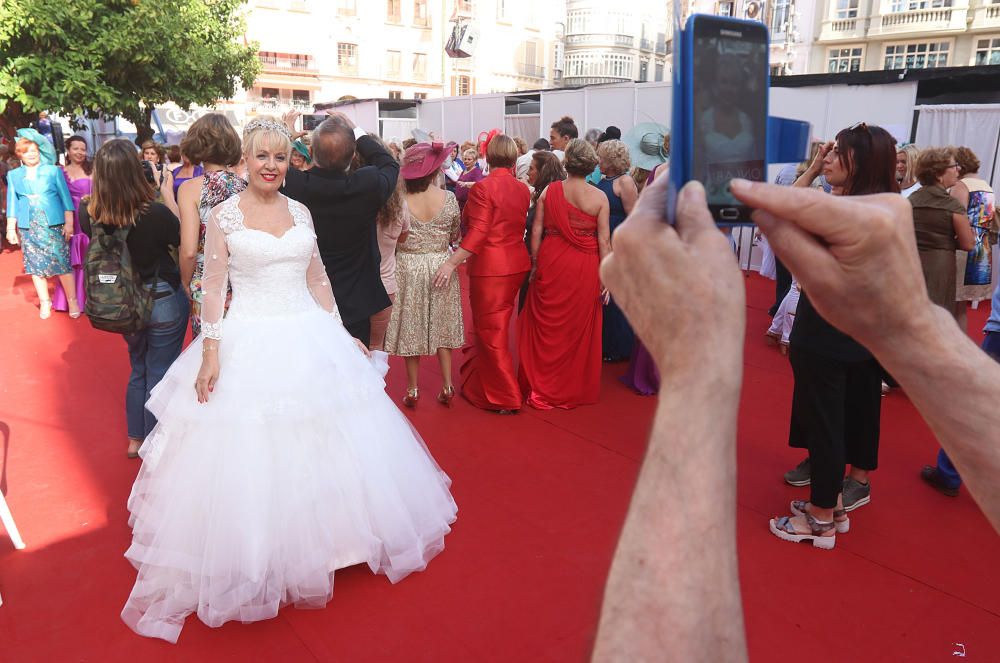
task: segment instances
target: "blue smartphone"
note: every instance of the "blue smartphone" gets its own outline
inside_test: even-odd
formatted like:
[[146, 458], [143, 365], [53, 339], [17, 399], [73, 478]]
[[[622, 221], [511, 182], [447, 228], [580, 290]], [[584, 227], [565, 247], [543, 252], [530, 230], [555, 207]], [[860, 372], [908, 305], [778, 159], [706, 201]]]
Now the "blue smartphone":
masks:
[[689, 180], [698, 180], [704, 185], [710, 210], [717, 224], [724, 226], [751, 224], [751, 210], [733, 197], [729, 190], [729, 183], [733, 178], [766, 181], [769, 74], [769, 33], [763, 23], [708, 15], [696, 14], [690, 17], [681, 35], [679, 62], [674, 71], [674, 91], [673, 126], [674, 144], [681, 143], [681, 154], [674, 154], [671, 163], [672, 190], [676, 193]]

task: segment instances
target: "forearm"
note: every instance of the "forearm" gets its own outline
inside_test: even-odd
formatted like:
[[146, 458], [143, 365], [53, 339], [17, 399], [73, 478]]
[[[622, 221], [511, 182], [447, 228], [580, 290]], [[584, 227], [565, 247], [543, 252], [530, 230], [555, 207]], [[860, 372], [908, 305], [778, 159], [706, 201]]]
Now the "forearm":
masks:
[[953, 317], [942, 308], [929, 307], [929, 314], [920, 317], [906, 333], [882, 338], [872, 344], [871, 349], [885, 368], [895, 378], [918, 409], [961, 474], [963, 481], [996, 530], [1000, 531], [1000, 469], [1000, 433], [995, 424], [996, 397], [1000, 392], [1000, 364], [990, 358], [956, 326]]
[[736, 496], [736, 418], [742, 369], [738, 352], [736, 360], [719, 358], [729, 364], [716, 370], [706, 365], [676, 372], [666, 368], [653, 431], [609, 577], [593, 660], [634, 661], [745, 660], [746, 652], [736, 554], [735, 506]]
[[542, 240], [543, 232], [540, 221], [536, 220], [531, 232], [530, 241], [530, 252], [533, 263], [537, 258]]
[[813, 181], [819, 176], [821, 171], [810, 166], [803, 174], [799, 176], [793, 184], [794, 187], [806, 188], [810, 187]]
[[189, 289], [193, 277], [196, 260], [195, 258], [181, 253], [178, 257], [180, 275], [182, 287], [186, 290]]
[[455, 250], [446, 262], [453, 268], [456, 268], [460, 265], [473, 254], [469, 251], [460, 247]]

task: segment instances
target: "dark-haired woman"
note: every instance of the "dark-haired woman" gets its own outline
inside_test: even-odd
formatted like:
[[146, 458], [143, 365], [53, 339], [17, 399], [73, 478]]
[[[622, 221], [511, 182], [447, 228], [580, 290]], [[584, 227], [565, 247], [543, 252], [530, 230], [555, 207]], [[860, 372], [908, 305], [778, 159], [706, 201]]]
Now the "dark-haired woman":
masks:
[[599, 261], [610, 252], [609, 204], [606, 196], [585, 181], [598, 162], [597, 154], [587, 141], [575, 139], [568, 143], [565, 153], [566, 180], [550, 183], [539, 199], [531, 237], [531, 252], [534, 268], [526, 305], [519, 321], [520, 382], [527, 403], [537, 409], [570, 409], [580, 405], [596, 403], [600, 393], [602, 306], [607, 297], [600, 283]]
[[246, 188], [246, 181], [228, 169], [239, 163], [241, 156], [241, 140], [223, 114], [211, 113], [203, 116], [192, 124], [181, 144], [182, 153], [190, 161], [204, 164], [203, 174], [196, 175], [184, 182], [179, 190], [179, 200], [181, 228], [181, 241], [179, 251], [181, 281], [191, 300], [191, 320], [192, 336], [201, 334], [201, 304], [203, 300], [202, 279], [204, 264], [204, 246], [208, 216], [212, 208]]
[[[74, 219], [73, 234], [70, 240], [70, 257], [76, 289], [76, 296], [81, 311], [85, 307], [86, 295], [84, 265], [90, 240], [82, 230], [79, 220], [79, 211], [82, 199], [90, 194], [92, 166], [87, 154], [88, 148], [86, 141], [82, 136], [73, 135], [65, 141], [67, 164], [63, 170], [74, 209]], [[52, 301], [53, 309], [57, 311], [69, 311], [69, 302], [61, 283], [57, 281]]]
[[434, 278], [449, 257], [449, 245], [458, 241], [460, 214], [454, 194], [432, 185], [453, 144], [448, 145], [417, 143], [406, 150], [400, 174], [406, 190], [403, 212], [409, 230], [396, 247], [396, 277], [398, 288], [385, 339], [385, 350], [391, 354], [404, 357], [407, 371], [407, 392], [403, 400], [404, 406], [415, 408], [420, 398], [418, 381], [420, 356], [436, 355], [440, 365], [443, 383], [436, 400], [449, 407], [455, 393], [452, 378], [452, 350], [462, 347], [464, 340], [460, 285], [458, 278], [450, 278], [435, 288]]
[[126, 241], [135, 269], [146, 287], [153, 292], [154, 304], [147, 327], [140, 332], [123, 336], [128, 346], [131, 371], [126, 392], [126, 414], [129, 458], [137, 458], [139, 448], [156, 424], [156, 419], [145, 407], [151, 392], [180, 353], [185, 335], [189, 301], [181, 287], [179, 271], [170, 251], [180, 243], [179, 221], [167, 207], [154, 201], [155, 192], [145, 178], [141, 164], [136, 160], [133, 146], [126, 139], [114, 139], [104, 144], [94, 157], [93, 190], [89, 204], [80, 209], [81, 225], [88, 236], [122, 227], [130, 228]]
[[[807, 541], [816, 547], [830, 549], [834, 547], [837, 533], [846, 533], [850, 527], [847, 513], [870, 502], [869, 473], [877, 468], [880, 421], [882, 370], [868, 350], [822, 318], [811, 304], [807, 291], [802, 291], [790, 340], [789, 356], [795, 378], [790, 429], [790, 446], [808, 448], [810, 499], [793, 501], [790, 507], [791, 515], [770, 520], [770, 530], [780, 539], [796, 542]], [[900, 191], [895, 177], [896, 155], [894, 138], [882, 128], [861, 123], [838, 133], [836, 140], [824, 145], [816, 158], [795, 184], [806, 186], [822, 173], [834, 189], [842, 187], [842, 195], [860, 195]], [[852, 466], [848, 477], [844, 477], [847, 464]]]
[[163, 145], [152, 140], [145, 140], [141, 146], [141, 156], [142, 160], [150, 163], [152, 167], [153, 182], [157, 195], [156, 201], [166, 205], [175, 215], [179, 214], [174, 178], [172, 173], [166, 166], [166, 149]]
[[439, 268], [434, 281], [436, 287], [444, 287], [459, 264], [468, 258], [470, 301], [475, 332], [473, 343], [464, 349], [466, 359], [461, 368], [463, 383], [462, 396], [475, 406], [508, 415], [521, 409], [522, 398], [510, 350], [510, 322], [516, 306], [518, 293], [531, 265], [523, 239], [526, 215], [530, 204], [530, 193], [527, 185], [515, 178], [513, 171], [518, 155], [516, 143], [508, 136], [500, 134], [493, 137], [486, 146], [486, 157], [490, 172], [486, 178], [472, 187], [463, 217], [468, 229], [459, 249]]
[[[530, 254], [533, 223], [536, 216], [539, 198], [550, 184], [557, 181], [562, 181], [566, 179], [566, 173], [558, 157], [547, 151], [535, 151], [531, 156], [527, 176], [527, 182], [532, 189], [531, 204], [527, 216], [525, 242]], [[526, 278], [519, 294], [519, 312], [523, 309], [527, 296], [530, 281], [530, 277]]]

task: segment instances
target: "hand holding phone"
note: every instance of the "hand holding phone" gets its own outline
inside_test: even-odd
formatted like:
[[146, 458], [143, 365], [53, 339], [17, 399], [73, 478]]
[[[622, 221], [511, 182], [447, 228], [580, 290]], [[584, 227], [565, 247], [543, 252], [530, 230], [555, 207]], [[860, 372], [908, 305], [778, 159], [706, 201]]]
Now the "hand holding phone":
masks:
[[[673, 155], [671, 176], [676, 192], [688, 181], [697, 180], [703, 184], [712, 216], [719, 225], [751, 224], [750, 209], [735, 198], [729, 190], [729, 182], [735, 178], [764, 182], [766, 175], [769, 74], [768, 63], [769, 45], [767, 28], [761, 23], [708, 15], [694, 14], [681, 34], [680, 64], [675, 73], [674, 134], [684, 141], [682, 151]], [[673, 170], [679, 156], [681, 161]]]

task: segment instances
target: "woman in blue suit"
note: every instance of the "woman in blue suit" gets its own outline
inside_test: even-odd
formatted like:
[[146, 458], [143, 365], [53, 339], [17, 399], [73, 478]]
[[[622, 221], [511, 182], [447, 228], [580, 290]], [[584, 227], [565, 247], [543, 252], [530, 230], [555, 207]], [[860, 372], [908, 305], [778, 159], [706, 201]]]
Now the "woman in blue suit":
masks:
[[21, 129], [15, 150], [23, 165], [7, 174], [7, 240], [12, 244], [21, 244], [25, 272], [31, 275], [40, 301], [40, 317], [46, 320], [51, 314], [48, 279], [57, 275], [67, 296], [70, 318], [78, 318], [80, 313], [70, 259], [69, 242], [73, 232], [73, 203], [62, 171], [55, 164], [55, 155], [51, 144], [33, 129]]

